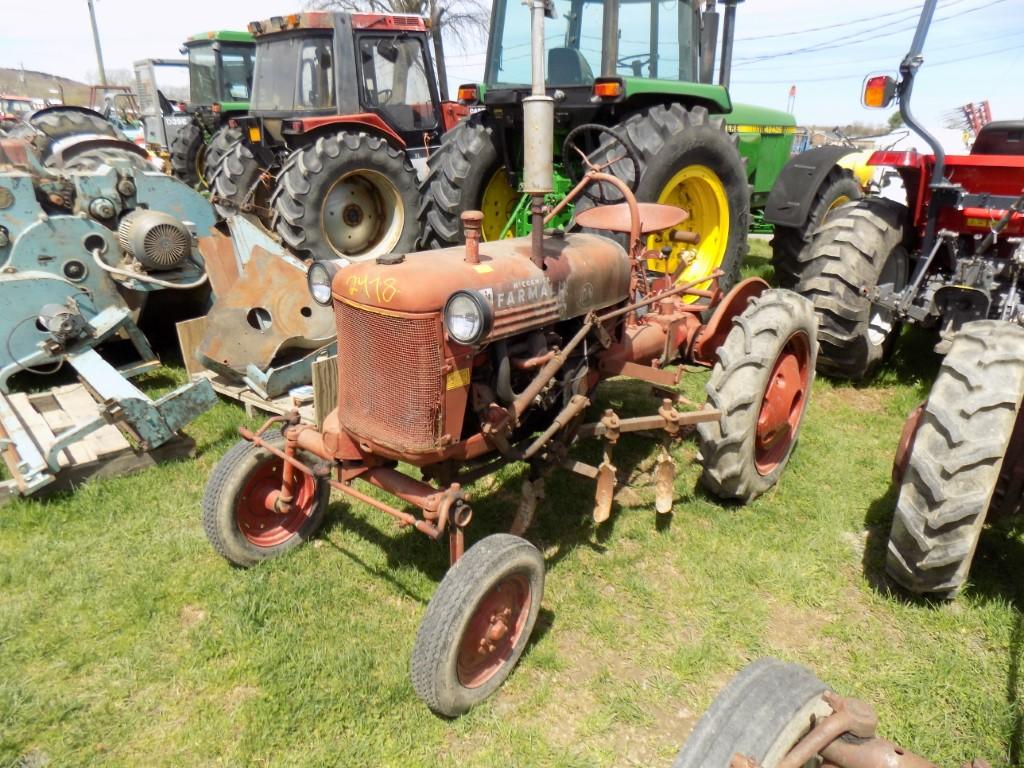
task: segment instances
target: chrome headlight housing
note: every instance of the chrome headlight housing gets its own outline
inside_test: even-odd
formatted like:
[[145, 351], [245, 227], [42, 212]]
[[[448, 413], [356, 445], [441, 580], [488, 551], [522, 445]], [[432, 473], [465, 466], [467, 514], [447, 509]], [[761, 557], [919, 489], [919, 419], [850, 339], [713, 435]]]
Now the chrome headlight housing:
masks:
[[320, 306], [329, 307], [332, 303], [331, 287], [335, 274], [350, 263], [347, 259], [336, 259], [334, 260], [316, 261], [307, 269], [307, 288], [314, 302]]
[[460, 290], [450, 296], [444, 308], [444, 324], [447, 334], [453, 341], [466, 346], [475, 345], [488, 335], [491, 330], [493, 321], [493, 312], [489, 303], [480, 293], [470, 290]]

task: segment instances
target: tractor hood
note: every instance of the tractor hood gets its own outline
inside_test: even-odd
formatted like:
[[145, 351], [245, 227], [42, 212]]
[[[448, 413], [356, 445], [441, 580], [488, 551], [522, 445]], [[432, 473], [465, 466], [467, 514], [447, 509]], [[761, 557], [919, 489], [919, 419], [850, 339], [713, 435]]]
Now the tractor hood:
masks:
[[535, 328], [619, 303], [629, 296], [630, 266], [628, 255], [617, 242], [591, 233], [544, 237], [544, 269], [539, 267], [530, 259], [530, 237], [480, 243], [478, 264], [468, 262], [464, 246], [404, 255], [387, 255], [374, 262], [355, 263], [339, 271], [331, 282], [334, 300], [384, 312], [435, 314], [442, 311], [451, 294], [463, 289], [477, 291], [493, 309], [494, 323], [489, 339], [501, 338], [518, 332], [525, 327]]

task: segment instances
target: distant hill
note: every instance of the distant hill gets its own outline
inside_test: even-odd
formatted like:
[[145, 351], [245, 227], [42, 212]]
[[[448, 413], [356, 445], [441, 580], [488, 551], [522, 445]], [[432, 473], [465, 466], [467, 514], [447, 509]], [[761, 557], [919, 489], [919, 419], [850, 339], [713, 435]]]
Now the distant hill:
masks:
[[42, 99], [60, 99], [60, 95], [50, 91], [63, 89], [64, 102], [68, 104], [88, 106], [90, 85], [73, 80], [35, 71], [10, 68], [0, 68], [0, 92], [13, 95], [19, 95]]

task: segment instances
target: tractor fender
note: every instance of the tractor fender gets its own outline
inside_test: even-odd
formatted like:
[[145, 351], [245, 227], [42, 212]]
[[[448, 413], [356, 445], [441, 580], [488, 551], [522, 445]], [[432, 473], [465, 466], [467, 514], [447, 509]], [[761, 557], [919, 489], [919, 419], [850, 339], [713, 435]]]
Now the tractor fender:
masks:
[[406, 150], [406, 142], [378, 115], [371, 113], [362, 113], [340, 116], [336, 115], [320, 117], [303, 118], [297, 121], [289, 121], [301, 124], [301, 130], [297, 132], [304, 142], [310, 142], [320, 135], [327, 133], [333, 133], [346, 128], [354, 128], [364, 130], [381, 135], [397, 148], [402, 150]]
[[61, 104], [43, 108], [32, 113], [31, 117], [34, 119], [47, 114], [63, 112], [75, 112], [88, 115], [103, 120], [107, 120], [102, 114], [95, 110], [80, 106]]
[[823, 146], [806, 151], [790, 159], [780, 174], [768, 197], [763, 219], [775, 225], [800, 228], [806, 223], [812, 203], [820, 185], [841, 159], [857, 150], [851, 147], [839, 146]]
[[770, 285], [761, 278], [753, 277], [744, 280], [732, 288], [714, 308], [713, 313], [707, 323], [699, 329], [689, 355], [695, 363], [712, 367], [717, 359], [718, 349], [723, 345], [733, 325], [732, 321], [746, 310], [751, 300], [770, 289]]

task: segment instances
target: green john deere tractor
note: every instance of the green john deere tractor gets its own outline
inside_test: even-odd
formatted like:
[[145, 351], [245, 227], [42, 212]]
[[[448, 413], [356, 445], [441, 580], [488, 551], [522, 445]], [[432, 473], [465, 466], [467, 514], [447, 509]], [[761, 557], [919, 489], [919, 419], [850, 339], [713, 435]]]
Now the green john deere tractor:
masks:
[[187, 108], [190, 121], [175, 134], [169, 146], [170, 162], [174, 175], [192, 185], [201, 184], [206, 187], [206, 168], [213, 168], [230, 145], [241, 137], [240, 129], [231, 125], [231, 119], [247, 114], [253, 75], [255, 43], [251, 34], [241, 31], [214, 31], [191, 36], [182, 47], [182, 53], [187, 54], [190, 79], [190, 95]]
[[[775, 180], [788, 159], [795, 129], [794, 117], [781, 111], [731, 103], [728, 87], [738, 0], [723, 0], [724, 14], [717, 10], [715, 0], [550, 0], [546, 39], [546, 80], [555, 104], [556, 148], [570, 131], [588, 124], [590, 158], [610, 163], [611, 171], [632, 184], [640, 200], [677, 204], [691, 214], [676, 230], [650, 235], [648, 247], [663, 256], [650, 262], [651, 269], [674, 274], [682, 281], [720, 267], [726, 273], [721, 283], [727, 290], [735, 280], [744, 257], [751, 209], [762, 209]], [[531, 75], [530, 27], [526, 10], [518, 0], [494, 0], [484, 83], [459, 88], [460, 99], [475, 111], [444, 137], [441, 148], [431, 156], [421, 191], [421, 244], [428, 249], [461, 242], [460, 212], [475, 208], [484, 211], [483, 235], [487, 239], [525, 235], [529, 226], [529, 207], [520, 193], [517, 169], [522, 168], [523, 98], [529, 95]], [[564, 194], [574, 182], [571, 156], [556, 164], [555, 195]], [[722, 21], [722, 43], [718, 83], [714, 79], [720, 17]], [[674, 146], [670, 162], [648, 163], [657, 152], [662, 159], [667, 142]], [[579, 205], [593, 205], [583, 197]]]

